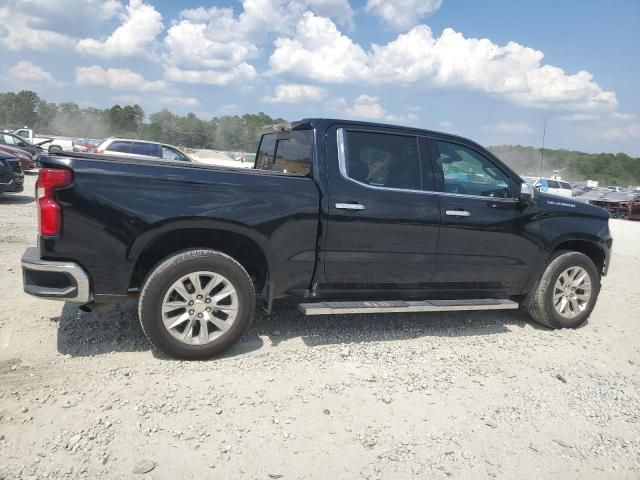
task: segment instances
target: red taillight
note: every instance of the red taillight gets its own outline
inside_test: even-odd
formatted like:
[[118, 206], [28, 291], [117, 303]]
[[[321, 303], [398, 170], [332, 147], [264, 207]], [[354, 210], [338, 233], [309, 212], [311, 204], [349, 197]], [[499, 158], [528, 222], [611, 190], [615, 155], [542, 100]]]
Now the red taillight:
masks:
[[94, 153], [97, 154], [104, 154], [104, 150], [98, 149], [96, 149]]
[[62, 169], [40, 168], [37, 184], [37, 191], [40, 232], [43, 236], [47, 236], [58, 235], [61, 230], [61, 206], [55, 201], [54, 194], [55, 190], [62, 187], [70, 185], [72, 180], [72, 173], [70, 170]]

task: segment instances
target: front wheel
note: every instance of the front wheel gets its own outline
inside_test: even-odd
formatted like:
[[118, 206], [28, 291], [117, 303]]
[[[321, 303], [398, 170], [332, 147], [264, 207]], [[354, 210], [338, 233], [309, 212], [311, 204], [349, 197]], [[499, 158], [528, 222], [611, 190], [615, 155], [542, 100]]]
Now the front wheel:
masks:
[[537, 285], [528, 297], [526, 306], [530, 315], [535, 321], [551, 328], [574, 328], [580, 325], [588, 318], [594, 307], [600, 290], [600, 276], [596, 267], [592, 260], [584, 254], [577, 252], [559, 252], [549, 263]]
[[214, 250], [196, 249], [183, 251], [162, 261], [150, 274], [142, 287], [138, 307], [140, 322], [145, 335], [156, 348], [171, 357], [189, 360], [204, 360], [221, 353], [238, 340], [251, 324], [255, 309], [255, 291], [249, 275], [239, 263], [227, 255]]

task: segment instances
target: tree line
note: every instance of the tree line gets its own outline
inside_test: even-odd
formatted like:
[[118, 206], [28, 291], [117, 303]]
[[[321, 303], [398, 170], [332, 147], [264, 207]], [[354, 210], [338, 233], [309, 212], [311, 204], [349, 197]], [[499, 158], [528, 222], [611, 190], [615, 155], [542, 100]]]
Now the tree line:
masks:
[[542, 170], [542, 176], [550, 177], [556, 170], [565, 181], [579, 181], [589, 179], [599, 181], [600, 185], [635, 186], [640, 185], [640, 160], [623, 153], [603, 153], [593, 154], [562, 149], [545, 149], [543, 157], [541, 149], [528, 146], [501, 145], [489, 147], [490, 151], [516, 171], [522, 175], [538, 176]]
[[[91, 138], [103, 138], [111, 136], [134, 137], [196, 148], [255, 151], [262, 126], [285, 121], [261, 112], [257, 114], [227, 115], [204, 120], [191, 113], [183, 116], [175, 114], [165, 109], [147, 116], [139, 105], [115, 105], [110, 108], [101, 109], [91, 107], [81, 108], [74, 102], [50, 103], [40, 98], [36, 92], [26, 91], [0, 93], [0, 127], [12, 129], [27, 126], [32, 127], [39, 133]], [[605, 153], [595, 154], [559, 149], [545, 149], [541, 175], [550, 176], [556, 169], [563, 178], [572, 181], [591, 179], [607, 185], [640, 185], [640, 159], [621, 153], [615, 154]], [[540, 168], [541, 149], [532, 147], [507, 145], [488, 147], [496, 155], [522, 175], [538, 175]]]
[[244, 150], [250, 152], [256, 150], [260, 130], [263, 126], [286, 121], [280, 118], [274, 118], [262, 112], [257, 114], [227, 115], [204, 120], [191, 113], [181, 116], [164, 109], [146, 117], [142, 108], [138, 105], [117, 105], [103, 109], [91, 107], [82, 108], [74, 102], [50, 103], [40, 98], [36, 92], [26, 91], [0, 93], [0, 127], [4, 129], [14, 129], [26, 126], [33, 128], [39, 133], [87, 138], [103, 138], [114, 136], [139, 138], [194, 148], [206, 148], [224, 150]]

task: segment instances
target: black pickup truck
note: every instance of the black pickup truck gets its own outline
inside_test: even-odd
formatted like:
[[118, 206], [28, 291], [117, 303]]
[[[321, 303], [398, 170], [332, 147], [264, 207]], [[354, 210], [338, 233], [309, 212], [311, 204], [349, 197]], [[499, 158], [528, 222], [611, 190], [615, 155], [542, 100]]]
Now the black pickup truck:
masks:
[[609, 213], [599, 207], [537, 192], [506, 165], [476, 143], [457, 136], [412, 128], [330, 119], [307, 119], [264, 129], [253, 169], [229, 169], [203, 165], [63, 153], [41, 157], [38, 183], [39, 245], [26, 251], [22, 260], [24, 290], [33, 295], [82, 303], [85, 308], [137, 297], [140, 321], [147, 337], [160, 350], [177, 358], [202, 359], [218, 354], [240, 338], [252, 321], [257, 301], [270, 313], [275, 298], [296, 297], [306, 315], [525, 308], [536, 321], [553, 328], [576, 327], [586, 320], [593, 308], [609, 264], [612, 241], [608, 226]]

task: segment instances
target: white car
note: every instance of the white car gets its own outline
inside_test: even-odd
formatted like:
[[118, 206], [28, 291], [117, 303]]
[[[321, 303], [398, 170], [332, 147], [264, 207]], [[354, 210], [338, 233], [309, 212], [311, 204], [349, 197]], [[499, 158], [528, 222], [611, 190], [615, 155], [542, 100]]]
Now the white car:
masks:
[[27, 127], [10, 132], [26, 139], [32, 144], [41, 146], [44, 149], [51, 153], [65, 151], [86, 151], [86, 147], [75, 146], [72, 139], [62, 137], [37, 134], [31, 129], [25, 128]]
[[95, 153], [100, 154], [123, 157], [156, 159], [161, 159], [169, 161], [181, 161], [192, 162], [191, 158], [173, 146], [156, 142], [143, 140], [119, 138], [108, 138], [97, 146]]
[[566, 197], [572, 197], [573, 195], [571, 185], [567, 182], [559, 180], [546, 178], [538, 178], [534, 183], [534, 185], [539, 191], [556, 195]]

